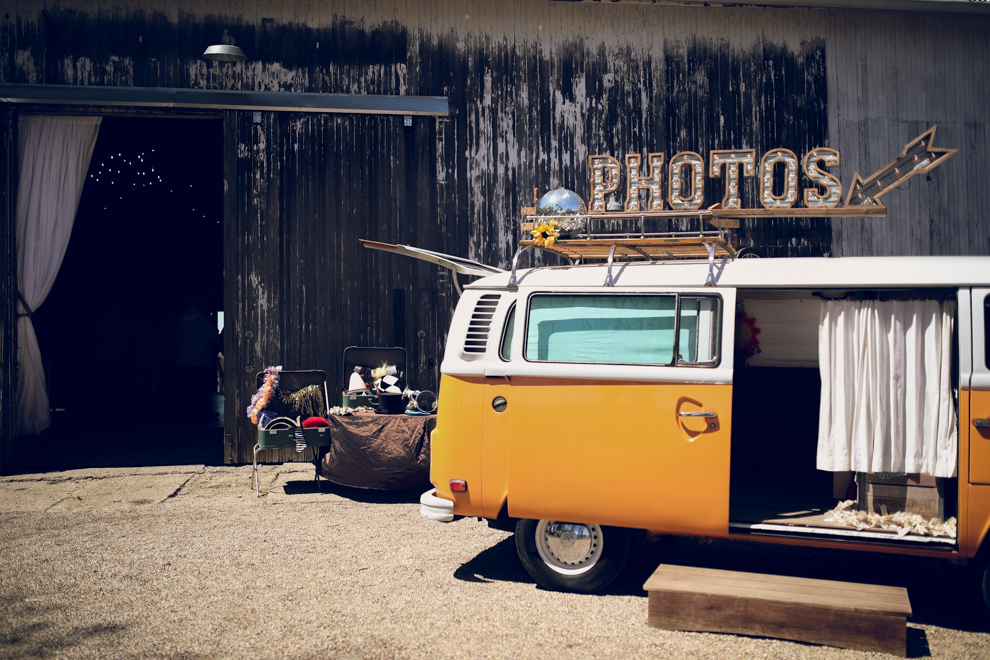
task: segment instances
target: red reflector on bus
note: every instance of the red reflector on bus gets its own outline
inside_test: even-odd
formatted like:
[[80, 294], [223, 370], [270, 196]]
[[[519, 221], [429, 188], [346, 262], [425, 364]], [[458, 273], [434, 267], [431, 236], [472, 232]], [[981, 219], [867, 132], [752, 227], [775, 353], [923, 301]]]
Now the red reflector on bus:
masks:
[[468, 487], [465, 480], [457, 479], [452, 479], [449, 483], [450, 488], [452, 492], [467, 492]]

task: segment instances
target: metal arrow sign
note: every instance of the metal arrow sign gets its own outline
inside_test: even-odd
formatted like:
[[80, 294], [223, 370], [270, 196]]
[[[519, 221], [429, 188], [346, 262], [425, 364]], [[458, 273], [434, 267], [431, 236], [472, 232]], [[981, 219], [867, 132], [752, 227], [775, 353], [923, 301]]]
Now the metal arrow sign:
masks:
[[936, 149], [932, 147], [937, 126], [933, 126], [926, 132], [905, 146], [900, 156], [865, 180], [856, 172], [845, 201], [845, 206], [884, 206], [878, 201], [881, 196], [894, 189], [916, 174], [927, 173], [955, 154], [958, 149]]

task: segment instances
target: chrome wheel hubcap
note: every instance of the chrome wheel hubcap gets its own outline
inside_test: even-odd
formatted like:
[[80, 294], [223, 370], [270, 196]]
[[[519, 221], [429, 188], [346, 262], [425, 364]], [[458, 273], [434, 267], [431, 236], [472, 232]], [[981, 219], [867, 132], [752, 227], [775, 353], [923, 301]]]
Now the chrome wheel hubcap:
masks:
[[565, 522], [540, 520], [537, 526], [535, 539], [538, 552], [545, 563], [556, 572], [567, 575], [578, 575], [591, 569], [600, 559], [603, 546], [603, 536], [599, 526]]

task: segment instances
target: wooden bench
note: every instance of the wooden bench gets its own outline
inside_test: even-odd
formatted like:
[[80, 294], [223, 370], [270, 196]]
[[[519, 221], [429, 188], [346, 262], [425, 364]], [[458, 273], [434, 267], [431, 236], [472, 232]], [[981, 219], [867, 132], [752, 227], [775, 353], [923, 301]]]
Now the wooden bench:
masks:
[[881, 652], [906, 656], [906, 620], [912, 613], [906, 589], [901, 588], [670, 565], [660, 565], [643, 586], [648, 593], [648, 625], [668, 630], [730, 633], [786, 639], [865, 651]]

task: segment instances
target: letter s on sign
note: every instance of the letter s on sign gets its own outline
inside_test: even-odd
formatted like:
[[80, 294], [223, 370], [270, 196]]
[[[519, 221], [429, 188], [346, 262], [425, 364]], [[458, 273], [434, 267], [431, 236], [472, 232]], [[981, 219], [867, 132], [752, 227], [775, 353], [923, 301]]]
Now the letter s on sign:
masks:
[[837, 177], [821, 169], [817, 163], [821, 162], [827, 167], [837, 167], [840, 163], [840, 155], [837, 150], [829, 148], [817, 148], [807, 154], [804, 163], [804, 172], [813, 183], [825, 190], [822, 194], [817, 187], [804, 189], [804, 203], [809, 208], [836, 208], [840, 202], [842, 191], [842, 185]]

